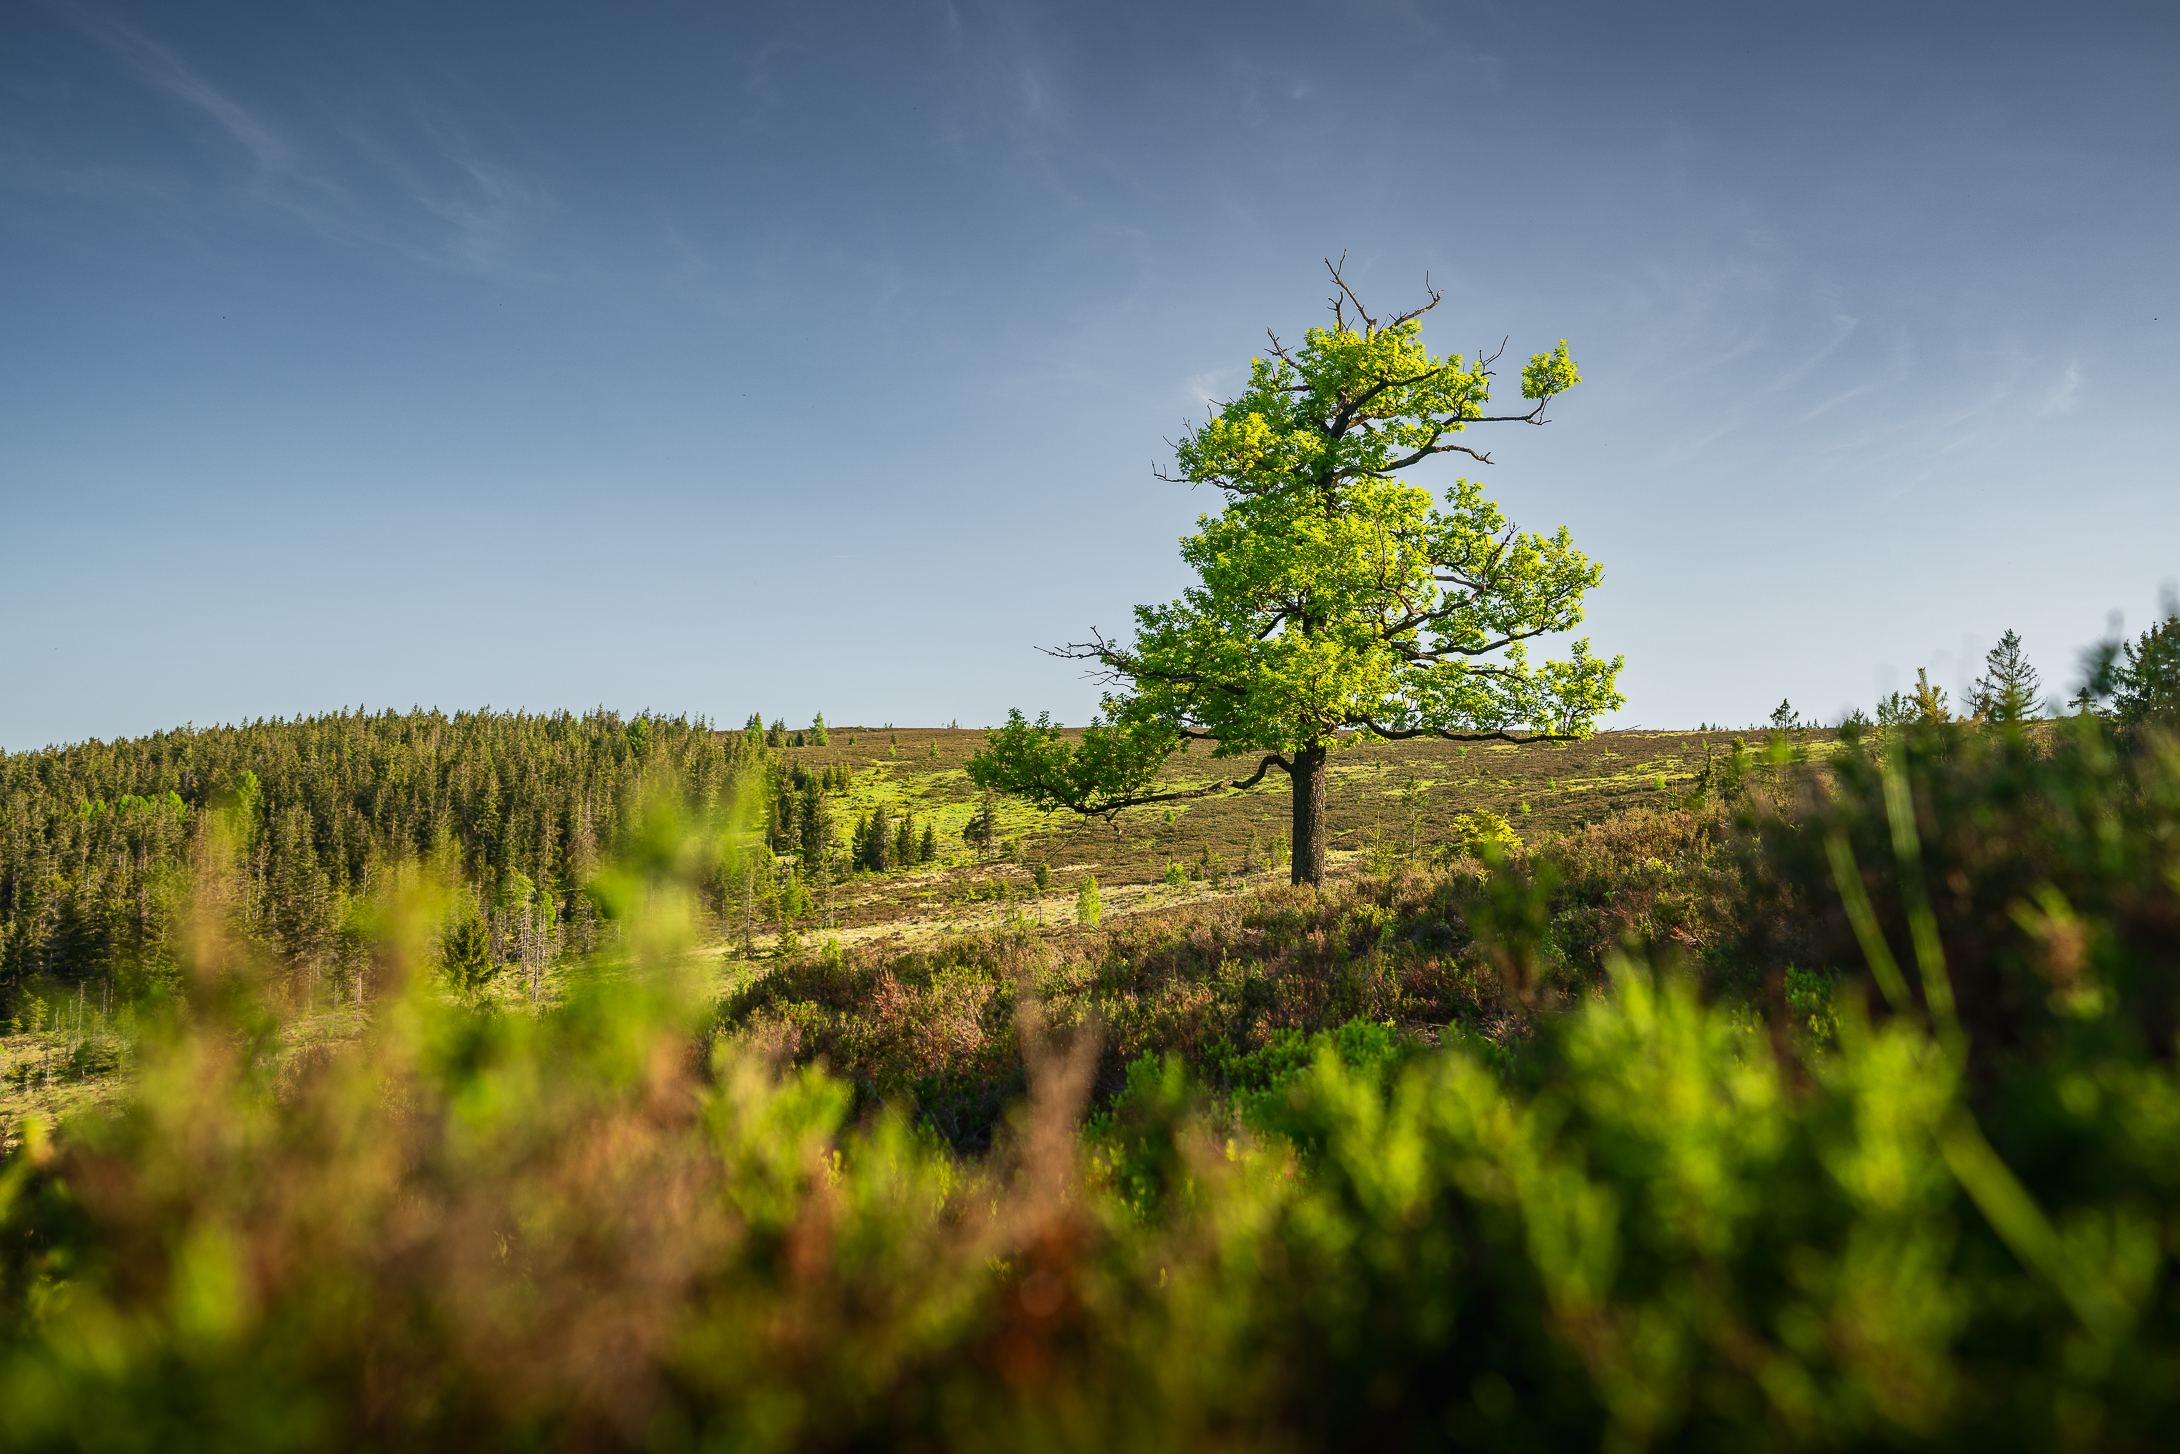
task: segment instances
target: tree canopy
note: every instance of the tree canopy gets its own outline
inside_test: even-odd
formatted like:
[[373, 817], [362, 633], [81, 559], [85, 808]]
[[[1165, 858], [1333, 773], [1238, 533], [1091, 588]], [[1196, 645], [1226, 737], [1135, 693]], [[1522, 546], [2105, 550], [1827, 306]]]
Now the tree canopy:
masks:
[[[1382, 321], [1370, 314], [1330, 260], [1332, 326], [1311, 328], [1295, 348], [1272, 335], [1268, 356], [1253, 359], [1248, 386], [1177, 443], [1175, 481], [1218, 488], [1226, 503], [1180, 543], [1198, 582], [1172, 603], [1136, 607], [1133, 641], [1093, 634], [1054, 653], [1093, 663], [1110, 689], [1078, 744], [1047, 718], [1013, 713], [969, 766], [976, 781], [1050, 807], [1104, 815], [1129, 806], [1253, 787], [1274, 769], [1288, 774], [1295, 790], [1294, 881], [1319, 882], [1323, 869], [1323, 781], [1327, 753], [1369, 738], [1567, 740], [1588, 735], [1598, 714], [1624, 701], [1614, 685], [1622, 659], [1601, 660], [1579, 639], [1562, 659], [1531, 660], [1530, 642], [1575, 628], [1602, 568], [1575, 549], [1564, 526], [1549, 536], [1518, 531], [1475, 481], [1454, 479], [1440, 503], [1398, 473], [1447, 452], [1492, 462], [1461, 437], [1476, 423], [1544, 423], [1547, 406], [1580, 379], [1564, 340], [1523, 367], [1524, 413], [1487, 413], [1496, 355], [1432, 355], [1421, 340], [1421, 320], [1442, 298]], [[1200, 739], [1217, 759], [1256, 757], [1254, 773], [1191, 789], [1151, 790], [1168, 757]]]

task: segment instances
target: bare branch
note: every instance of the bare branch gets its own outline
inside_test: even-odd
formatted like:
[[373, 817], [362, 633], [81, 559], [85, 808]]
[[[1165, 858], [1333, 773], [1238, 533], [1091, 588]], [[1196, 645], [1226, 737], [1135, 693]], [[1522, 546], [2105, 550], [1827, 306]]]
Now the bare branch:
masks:
[[1383, 328], [1394, 328], [1435, 308], [1442, 299], [1442, 292], [1432, 287], [1426, 272], [1424, 287], [1429, 301], [1418, 307], [1399, 314], [1382, 324], [1369, 314], [1359, 298], [1345, 281], [1342, 272], [1347, 254], [1344, 250], [1338, 264], [1327, 258], [1323, 260], [1340, 293], [1329, 300], [1335, 314], [1336, 327], [1345, 328], [1344, 306], [1351, 303], [1365, 324], [1367, 334], [1373, 334]]

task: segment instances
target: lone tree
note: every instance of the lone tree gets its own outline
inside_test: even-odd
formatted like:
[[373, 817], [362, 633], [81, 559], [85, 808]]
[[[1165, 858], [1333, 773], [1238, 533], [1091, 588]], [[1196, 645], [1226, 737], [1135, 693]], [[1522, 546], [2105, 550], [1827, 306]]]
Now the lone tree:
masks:
[[[977, 784], [1085, 815], [1253, 788], [1275, 769], [1289, 776], [1293, 797], [1292, 882], [1321, 884], [1325, 865], [1325, 781], [1328, 755], [1365, 739], [1556, 741], [1587, 737], [1598, 714], [1624, 701], [1613, 685], [1622, 659], [1598, 660], [1577, 640], [1564, 661], [1529, 661], [1526, 642], [1575, 627], [1602, 569], [1573, 548], [1564, 527], [1550, 537], [1517, 532], [1474, 482], [1456, 479], [1440, 511], [1426, 490], [1395, 477], [1440, 453], [1491, 459], [1457, 439], [1473, 423], [1543, 423], [1548, 402], [1579, 379], [1564, 342], [1522, 369], [1527, 412], [1493, 417], [1485, 411], [1497, 355], [1433, 357], [1420, 342], [1420, 320], [1443, 296], [1425, 282], [1425, 304], [1382, 321], [1371, 315], [1330, 260], [1332, 326], [1310, 329], [1297, 349], [1272, 336], [1268, 358], [1253, 359], [1248, 388], [1179, 441], [1175, 481], [1216, 486], [1226, 503], [1180, 546], [1201, 581], [1170, 605], [1137, 607], [1133, 642], [1093, 635], [1050, 654], [1094, 663], [1110, 689], [1078, 745], [1045, 715], [1032, 723], [1015, 710], [968, 765]], [[1253, 773], [1183, 790], [1151, 791], [1163, 763], [1197, 739], [1211, 742], [1213, 759], [1258, 757]]]
[[2039, 674], [2026, 657], [2018, 633], [2009, 628], [1986, 656], [1986, 673], [1973, 683], [1968, 700], [1971, 713], [1994, 723], [2018, 723], [2035, 719], [2039, 714], [2038, 694], [2041, 686]]

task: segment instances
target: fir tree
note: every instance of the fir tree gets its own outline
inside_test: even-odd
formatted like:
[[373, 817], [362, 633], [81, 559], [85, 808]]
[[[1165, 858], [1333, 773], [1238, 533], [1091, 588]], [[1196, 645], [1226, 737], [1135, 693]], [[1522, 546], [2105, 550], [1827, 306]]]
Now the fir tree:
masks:
[[2023, 654], [2018, 634], [2009, 628], [1986, 656], [1986, 673], [1972, 685], [1967, 704], [1972, 715], [1997, 723], [2016, 723], [2035, 719], [2039, 714], [2038, 695], [2041, 685], [2038, 673]]
[[927, 820], [920, 841], [918, 855], [918, 863], [932, 863], [938, 858], [938, 845], [935, 825]]
[[892, 830], [883, 804], [876, 805], [863, 823], [857, 846], [857, 866], [872, 872], [885, 872], [889, 867], [892, 848]]
[[1909, 700], [1916, 720], [1929, 725], [1941, 725], [1952, 721], [1946, 691], [1927, 682], [1927, 669], [1918, 668], [1918, 685]]
[[2131, 729], [2156, 719], [2170, 720], [2180, 713], [2180, 610], [2169, 606], [2167, 618], [2144, 633], [2137, 641], [2124, 647], [2112, 673], [2114, 714], [2120, 724]]
[[828, 825], [818, 778], [814, 776], [807, 778], [797, 801], [797, 825], [800, 856], [805, 867], [814, 869], [822, 860], [825, 852]]
[[998, 811], [996, 795], [988, 789], [980, 799], [978, 807], [962, 831], [965, 842], [980, 852], [988, 851], [997, 836]]
[[821, 747], [830, 745], [825, 722], [822, 712], [814, 713], [813, 722], [806, 735], [808, 745]]

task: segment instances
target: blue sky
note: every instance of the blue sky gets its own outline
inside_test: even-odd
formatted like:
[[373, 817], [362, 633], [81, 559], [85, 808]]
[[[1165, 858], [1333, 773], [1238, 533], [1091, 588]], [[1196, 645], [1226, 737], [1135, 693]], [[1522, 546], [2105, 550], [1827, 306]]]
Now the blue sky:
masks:
[[1328, 252], [1373, 301], [1413, 303], [1426, 271], [1447, 292], [1425, 335], [1441, 350], [1510, 341], [1512, 358], [1569, 338], [1586, 377], [1544, 430], [1501, 427], [1484, 483], [1526, 528], [1565, 526], [1607, 568], [1585, 634], [1626, 658], [1624, 726], [1757, 721], [1783, 697], [1828, 719], [1927, 669], [1951, 690], [2008, 626], [2059, 689], [2114, 610], [2139, 632], [2180, 567], [2180, 295], [2180, 26], [2169, 7], [1082, 4], [131, 6], [29, 3], [0, 8], [0, 748], [362, 704], [656, 710], [982, 725], [1017, 705], [1079, 723], [1096, 701], [1078, 667], [1037, 654], [1184, 585], [1174, 542], [1213, 501], [1153, 477], [1179, 427], [1241, 378], [1268, 325], [1295, 334], [1320, 317]]

